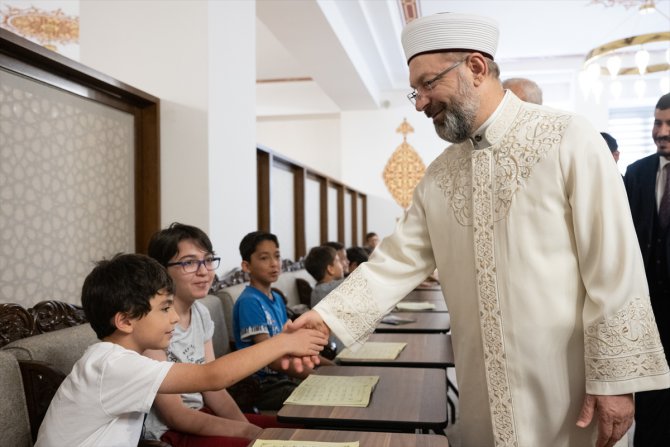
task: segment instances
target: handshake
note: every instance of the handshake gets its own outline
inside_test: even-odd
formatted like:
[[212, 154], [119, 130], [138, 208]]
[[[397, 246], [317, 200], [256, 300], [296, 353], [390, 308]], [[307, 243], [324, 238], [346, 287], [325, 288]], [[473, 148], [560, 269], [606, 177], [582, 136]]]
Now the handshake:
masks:
[[330, 334], [330, 330], [321, 317], [316, 311], [310, 310], [302, 315], [294, 321], [287, 322], [283, 329], [282, 334], [288, 337], [292, 345], [291, 354], [284, 356], [281, 361], [281, 367], [286, 370], [293, 364], [293, 368], [298, 372], [302, 372], [306, 368], [311, 369], [320, 364], [320, 359], [319, 354], [328, 343], [328, 338]]

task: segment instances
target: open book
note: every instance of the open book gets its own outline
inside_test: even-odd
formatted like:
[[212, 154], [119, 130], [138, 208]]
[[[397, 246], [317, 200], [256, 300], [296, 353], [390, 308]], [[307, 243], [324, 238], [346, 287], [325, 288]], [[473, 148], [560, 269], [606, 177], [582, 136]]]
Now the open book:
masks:
[[359, 447], [359, 441], [343, 442], [327, 442], [311, 441], [289, 440], [256, 440], [251, 447]]
[[312, 374], [307, 377], [292, 393], [283, 404], [326, 406], [336, 406], [367, 407], [373, 390], [379, 379], [379, 376], [332, 376]]
[[408, 343], [400, 342], [367, 342], [357, 350], [355, 352], [348, 348], [343, 349], [336, 357], [340, 359], [361, 360], [395, 360], [407, 344]]

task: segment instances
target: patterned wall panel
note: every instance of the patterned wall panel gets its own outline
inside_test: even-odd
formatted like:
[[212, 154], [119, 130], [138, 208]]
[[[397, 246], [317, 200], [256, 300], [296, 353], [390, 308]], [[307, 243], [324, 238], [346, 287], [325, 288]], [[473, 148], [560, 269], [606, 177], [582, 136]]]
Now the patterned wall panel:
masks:
[[0, 302], [13, 302], [29, 307], [42, 299], [55, 299], [79, 304], [81, 286], [94, 261], [121, 251], [132, 251], [134, 246], [134, 207], [133, 170], [134, 136], [132, 115], [109, 107], [103, 106], [0, 69]]

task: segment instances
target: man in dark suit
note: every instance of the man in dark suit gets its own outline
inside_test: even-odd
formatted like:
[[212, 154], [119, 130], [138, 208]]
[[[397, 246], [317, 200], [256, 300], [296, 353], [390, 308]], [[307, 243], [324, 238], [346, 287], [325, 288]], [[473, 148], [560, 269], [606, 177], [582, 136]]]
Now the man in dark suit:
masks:
[[[633, 219], [644, 262], [652, 305], [666, 357], [670, 355], [670, 93], [660, 97], [655, 109], [652, 136], [657, 148], [657, 153], [644, 158], [630, 165], [626, 171], [625, 182]], [[636, 414], [635, 447], [670, 446], [670, 389], [636, 393]]]

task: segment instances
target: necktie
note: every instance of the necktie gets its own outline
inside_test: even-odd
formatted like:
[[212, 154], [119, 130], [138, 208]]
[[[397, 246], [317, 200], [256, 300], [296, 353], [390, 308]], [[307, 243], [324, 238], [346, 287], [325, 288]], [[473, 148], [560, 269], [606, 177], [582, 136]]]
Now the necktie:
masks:
[[665, 174], [665, 183], [664, 192], [661, 201], [659, 209], [659, 219], [662, 230], [665, 230], [670, 222], [670, 162], [664, 166]]

